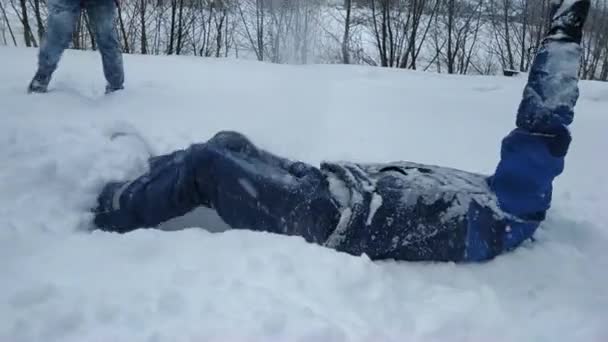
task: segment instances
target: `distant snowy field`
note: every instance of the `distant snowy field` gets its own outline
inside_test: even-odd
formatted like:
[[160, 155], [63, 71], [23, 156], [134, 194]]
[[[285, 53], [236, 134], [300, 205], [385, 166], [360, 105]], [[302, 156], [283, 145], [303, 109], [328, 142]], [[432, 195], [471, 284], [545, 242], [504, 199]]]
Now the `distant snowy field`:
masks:
[[[573, 131], [574, 139], [565, 174], [556, 182], [554, 205], [535, 242], [485, 264], [470, 265], [380, 262], [342, 254], [306, 243], [300, 239], [243, 231], [212, 233], [197, 228], [172, 233], [145, 229], [126, 235], [89, 232], [91, 215], [87, 212], [103, 182], [127, 175], [142, 156], [107, 139], [112, 127], [135, 126], [160, 154], [210, 138], [217, 130], [242, 130], [263, 148], [315, 164], [324, 159], [349, 159], [361, 161], [411, 160], [491, 173], [498, 159], [499, 141], [511, 128], [525, 78], [465, 77], [347, 66], [281, 66], [253, 62], [179, 57], [126, 56], [127, 91], [106, 97], [98, 54], [68, 51], [48, 94], [29, 96], [24, 91], [34, 71], [36, 50], [0, 48], [0, 341], [548, 341], [608, 342], [608, 84], [584, 82]], [[172, 224], [179, 227], [198, 225], [214, 232], [224, 227], [205, 212]]]

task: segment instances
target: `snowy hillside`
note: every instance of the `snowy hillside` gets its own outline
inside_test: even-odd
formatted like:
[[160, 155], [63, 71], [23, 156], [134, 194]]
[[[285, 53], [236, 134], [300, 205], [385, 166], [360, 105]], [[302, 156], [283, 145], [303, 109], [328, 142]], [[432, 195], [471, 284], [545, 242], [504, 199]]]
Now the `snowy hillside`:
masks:
[[[608, 341], [608, 160], [608, 84], [584, 82], [573, 130], [574, 141], [565, 174], [557, 181], [553, 207], [535, 242], [485, 264], [471, 265], [374, 262], [308, 244], [300, 239], [243, 231], [212, 233], [199, 229], [168, 232], [149, 230], [122, 235], [89, 231], [91, 215], [87, 213], [104, 181], [126, 176], [141, 156], [106, 139], [113, 127], [134, 126], [146, 136], [159, 154], [209, 138], [220, 129], [242, 130], [261, 146], [290, 157], [313, 163], [326, 159], [349, 159], [363, 161], [411, 160], [491, 173], [497, 161], [500, 140], [511, 128], [525, 78], [463, 77], [346, 66], [280, 66], [251, 62], [179, 57], [126, 56], [127, 91], [106, 97], [98, 54], [68, 51], [48, 94], [28, 96], [24, 92], [35, 66], [36, 50], [0, 48], [0, 341], [488, 341]], [[171, 227], [199, 226], [214, 231], [223, 230], [221, 222], [204, 212], [172, 223]]]

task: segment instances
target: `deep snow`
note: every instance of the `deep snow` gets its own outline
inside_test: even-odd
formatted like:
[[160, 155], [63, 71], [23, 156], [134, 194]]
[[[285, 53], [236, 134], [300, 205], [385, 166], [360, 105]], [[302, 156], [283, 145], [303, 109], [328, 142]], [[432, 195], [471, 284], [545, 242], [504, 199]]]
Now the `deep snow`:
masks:
[[[88, 231], [91, 217], [87, 212], [104, 181], [127, 176], [142, 158], [136, 149], [110, 142], [107, 135], [116, 127], [135, 126], [159, 154], [209, 138], [220, 129], [242, 130], [261, 146], [290, 157], [313, 163], [326, 159], [369, 161], [409, 160], [491, 173], [497, 161], [500, 140], [512, 127], [525, 78], [469, 77], [343, 66], [281, 66], [252, 62], [181, 57], [126, 56], [127, 91], [104, 97], [100, 58], [95, 53], [67, 52], [48, 94], [27, 96], [24, 91], [35, 67], [36, 50], [0, 48], [0, 341], [320, 341], [608, 341], [608, 183], [606, 153], [608, 146], [608, 84], [584, 82], [573, 128], [574, 140], [565, 173], [555, 184], [554, 206], [534, 242], [485, 264], [471, 265], [375, 262], [307, 244], [300, 239], [243, 231], [212, 233], [197, 228], [174, 232], [148, 230], [122, 235]], [[179, 227], [199, 225], [215, 232], [224, 226], [205, 212], [169, 225]]]

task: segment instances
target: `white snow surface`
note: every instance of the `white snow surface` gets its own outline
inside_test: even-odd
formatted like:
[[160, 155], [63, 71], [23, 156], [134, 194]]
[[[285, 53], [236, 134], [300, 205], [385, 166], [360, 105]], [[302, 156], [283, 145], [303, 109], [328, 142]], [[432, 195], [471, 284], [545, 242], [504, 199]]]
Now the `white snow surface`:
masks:
[[124, 235], [91, 231], [89, 211], [103, 182], [128, 176], [143, 160], [141, 149], [109, 140], [107, 135], [118, 127], [135, 127], [159, 154], [209, 139], [217, 130], [241, 130], [261, 146], [280, 154], [315, 164], [325, 159], [374, 162], [408, 160], [492, 173], [498, 159], [500, 139], [512, 129], [525, 78], [451, 76], [350, 66], [289, 66], [240, 61], [177, 57], [125, 56], [127, 90], [106, 97], [98, 54], [67, 51], [47, 95], [27, 95], [24, 91], [36, 65], [36, 49], [0, 49], [0, 341], [548, 341], [608, 341], [608, 185], [606, 150], [608, 146], [608, 84], [583, 82], [573, 130], [574, 140], [564, 175], [555, 184], [554, 204], [535, 242], [484, 264], [376, 262], [305, 243], [303, 239], [244, 231], [226, 231], [215, 217], [204, 212], [172, 222], [172, 228], [201, 227], [179, 231], [140, 230]]

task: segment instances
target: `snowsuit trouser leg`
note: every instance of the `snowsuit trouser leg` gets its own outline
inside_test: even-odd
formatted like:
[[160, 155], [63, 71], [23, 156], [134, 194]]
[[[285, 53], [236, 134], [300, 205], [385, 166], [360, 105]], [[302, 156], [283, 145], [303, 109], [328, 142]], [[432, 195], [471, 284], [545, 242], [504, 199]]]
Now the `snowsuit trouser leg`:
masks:
[[180, 216], [199, 206], [204, 206], [215, 209], [223, 220], [232, 227], [265, 231], [282, 234], [303, 236], [309, 242], [323, 243], [338, 223], [339, 212], [330, 194], [326, 178], [318, 169], [306, 164], [280, 158], [257, 148], [242, 135], [232, 132], [222, 132], [206, 143], [198, 144], [172, 154], [153, 158], [149, 173], [125, 185], [120, 196], [120, 211], [128, 213], [129, 218], [118, 224], [114, 214], [96, 216], [96, 226], [109, 230], [124, 232], [141, 227], [153, 227], [169, 219]]
[[571, 139], [568, 127], [573, 121], [574, 107], [579, 96], [578, 83], [578, 71], [581, 54], [579, 43], [552, 39], [545, 39], [531, 68], [529, 78], [517, 116], [517, 128], [503, 140], [500, 160], [495, 174], [491, 180], [491, 188], [496, 192], [502, 209], [523, 219], [542, 221], [546, 210], [550, 207], [552, 192], [552, 181], [564, 170], [564, 159], [567, 153]]

